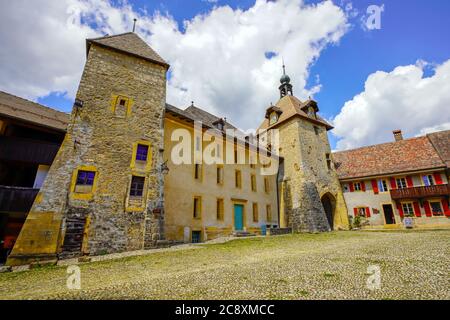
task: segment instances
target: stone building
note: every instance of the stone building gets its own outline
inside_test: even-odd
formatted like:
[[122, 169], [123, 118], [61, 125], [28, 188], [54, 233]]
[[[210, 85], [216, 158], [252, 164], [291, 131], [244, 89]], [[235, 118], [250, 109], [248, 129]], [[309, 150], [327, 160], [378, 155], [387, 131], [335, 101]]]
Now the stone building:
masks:
[[[316, 102], [310, 99], [302, 102], [294, 96], [289, 77], [284, 73], [280, 81], [280, 99], [276, 104], [269, 107], [266, 112], [265, 118], [259, 129], [263, 131], [261, 141], [275, 141], [275, 146], [265, 144], [283, 159], [280, 170], [278, 187], [280, 196], [280, 227], [290, 227], [297, 232], [306, 232], [329, 231], [335, 229], [348, 229], [347, 209], [338, 178], [333, 165], [331, 151], [327, 135], [327, 131], [333, 127], [318, 115], [319, 108]], [[279, 135], [277, 139], [272, 135]]]
[[[312, 100], [302, 102], [293, 95], [289, 77], [283, 74], [280, 89], [280, 101], [268, 108], [258, 136], [245, 135], [227, 121], [192, 105], [184, 110], [166, 104], [166, 81], [167, 63], [133, 32], [87, 40], [87, 60], [64, 139], [45, 180], [30, 209], [7, 263], [11, 265], [83, 255], [93, 255], [150, 248], [172, 242], [198, 242], [229, 234], [263, 234], [280, 226], [286, 231], [315, 232], [348, 228], [347, 211], [339, 182], [333, 164], [327, 133], [332, 127], [319, 116], [317, 103]], [[185, 142], [190, 142], [181, 152]]]
[[163, 136], [162, 128], [165, 108], [166, 74], [169, 65], [133, 32], [121, 35], [87, 40], [87, 60], [81, 80], [65, 138], [51, 167], [46, 180], [35, 200], [11, 254], [8, 259], [8, 264], [20, 264], [36, 260], [47, 260], [84, 253], [97, 254], [140, 249], [153, 246], [155, 242], [163, 237], [163, 218], [160, 214], [163, 204], [162, 175], [160, 169], [162, 162]]
[[449, 185], [450, 151], [450, 131], [445, 131], [429, 134], [425, 136], [408, 139], [403, 139], [401, 130], [394, 131], [395, 142], [387, 143], [334, 153], [333, 157], [342, 186], [350, 217], [364, 228], [405, 228], [405, 218], [409, 218], [408, 227], [421, 228], [435, 228], [450, 227], [450, 216], [449, 203], [450, 189]]

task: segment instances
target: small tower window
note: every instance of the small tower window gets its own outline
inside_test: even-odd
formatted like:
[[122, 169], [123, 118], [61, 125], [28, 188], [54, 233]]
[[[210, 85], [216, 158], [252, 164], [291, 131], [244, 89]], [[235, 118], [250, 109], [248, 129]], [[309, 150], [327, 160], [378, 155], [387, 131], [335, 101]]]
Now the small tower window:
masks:
[[147, 145], [138, 144], [136, 154], [136, 160], [141, 161], [147, 161], [148, 155], [149, 146]]
[[130, 196], [137, 197], [142, 197], [143, 195], [144, 186], [145, 182], [145, 177], [136, 176], [132, 176], [132, 178], [130, 190]]
[[113, 96], [112, 106], [112, 110], [116, 117], [122, 117], [122, 118], [126, 117], [130, 115], [132, 103], [131, 99], [125, 96]]
[[332, 165], [331, 156], [328, 152], [326, 155], [326, 159], [327, 165], [328, 170], [331, 170], [332, 169]]
[[278, 114], [276, 112], [272, 112], [270, 116], [270, 123], [268, 124], [272, 125], [275, 124], [278, 120]]

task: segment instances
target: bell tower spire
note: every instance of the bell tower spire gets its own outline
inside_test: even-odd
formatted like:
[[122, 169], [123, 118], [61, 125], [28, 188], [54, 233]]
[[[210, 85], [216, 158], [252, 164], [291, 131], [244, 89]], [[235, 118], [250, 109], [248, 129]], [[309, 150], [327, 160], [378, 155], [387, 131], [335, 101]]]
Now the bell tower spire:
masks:
[[292, 85], [290, 83], [290, 78], [286, 73], [284, 61], [283, 62], [283, 67], [282, 65], [283, 70], [283, 74], [280, 80], [281, 85], [279, 86], [280, 94], [280, 98], [282, 98], [287, 95], [293, 95]]

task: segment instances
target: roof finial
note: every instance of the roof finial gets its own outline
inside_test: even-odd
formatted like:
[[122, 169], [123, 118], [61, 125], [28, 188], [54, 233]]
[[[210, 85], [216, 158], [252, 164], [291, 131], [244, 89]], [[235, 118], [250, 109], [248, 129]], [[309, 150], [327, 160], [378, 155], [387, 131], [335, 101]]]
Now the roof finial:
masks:
[[285, 70], [285, 66], [284, 59], [282, 56], [282, 62], [283, 66], [282, 64], [283, 71], [283, 75], [287, 74], [286, 73]]
[[194, 107], [194, 101], [191, 101], [191, 106]]
[[132, 19], [134, 20], [133, 27], [133, 34], [135, 31], [137, 19], [136, 18]]

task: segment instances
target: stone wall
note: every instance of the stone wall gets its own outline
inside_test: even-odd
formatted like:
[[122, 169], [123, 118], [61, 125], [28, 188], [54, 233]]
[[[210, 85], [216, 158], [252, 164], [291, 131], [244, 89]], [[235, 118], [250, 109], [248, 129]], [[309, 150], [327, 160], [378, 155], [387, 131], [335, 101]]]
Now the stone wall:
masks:
[[[65, 138], [19, 237], [8, 262], [10, 264], [17, 264], [39, 259], [40, 254], [59, 254], [64, 237], [64, 219], [81, 211], [90, 217], [90, 226], [86, 231], [87, 253], [92, 255], [139, 249], [151, 246], [164, 237], [162, 228], [164, 221], [164, 213], [159, 209], [163, 204], [163, 180], [159, 169], [162, 162], [163, 138], [162, 129], [165, 105], [166, 68], [143, 59], [120, 53], [92, 44], [76, 98], [83, 102], [82, 108], [74, 108]], [[85, 167], [97, 171], [92, 195], [80, 195], [73, 192], [74, 178], [77, 170]], [[128, 196], [132, 175], [145, 176], [146, 182], [142, 205], [135, 211], [129, 210]], [[151, 164], [142, 168], [132, 166], [133, 147], [139, 140], [150, 144]], [[114, 111], [114, 98], [118, 95], [128, 98], [131, 105], [131, 111], [128, 115]], [[38, 222], [45, 216], [48, 221], [48, 215], [53, 223], [42, 224]], [[34, 234], [30, 227], [39, 224], [39, 235]], [[55, 226], [62, 226], [56, 231]], [[42, 246], [47, 248], [43, 253]]]

